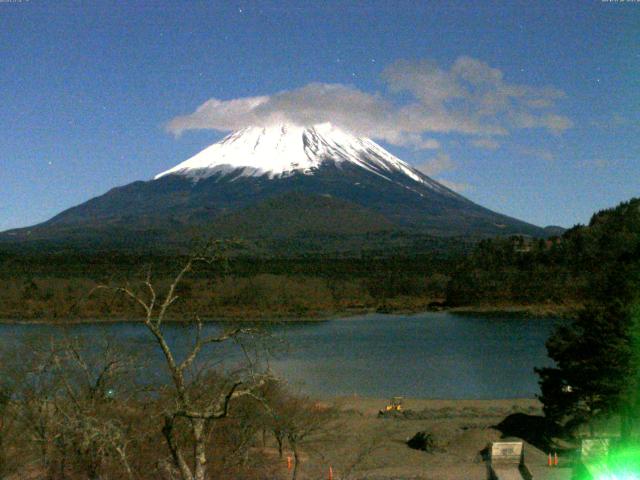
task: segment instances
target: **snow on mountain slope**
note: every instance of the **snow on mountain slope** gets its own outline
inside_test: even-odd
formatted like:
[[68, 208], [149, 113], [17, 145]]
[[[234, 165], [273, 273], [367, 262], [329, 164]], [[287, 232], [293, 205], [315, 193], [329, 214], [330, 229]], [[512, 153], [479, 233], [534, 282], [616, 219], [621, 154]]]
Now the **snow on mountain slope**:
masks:
[[[332, 236], [396, 230], [412, 235], [479, 237], [516, 234], [543, 237], [547, 234], [538, 227], [489, 210], [454, 192], [397, 158], [369, 139], [353, 136], [327, 123], [306, 128], [292, 125], [242, 129], [149, 181], [138, 181], [114, 188], [103, 194], [62, 212], [42, 224], [8, 233], [11, 241], [52, 240], [65, 243], [72, 238], [84, 245], [89, 240], [98, 246], [121, 243], [124, 249], [130, 242], [180, 244], [182, 237], [209, 236], [214, 232], [257, 238], [266, 245], [288, 235], [299, 240], [309, 234], [311, 251]], [[337, 251], [350, 244], [331, 241]], [[395, 236], [387, 246], [395, 249]]]
[[286, 177], [296, 173], [311, 175], [322, 166], [323, 162], [334, 162], [338, 165], [343, 162], [354, 164], [389, 181], [397, 181], [390, 179], [392, 175], [402, 174], [413, 181], [450, 196], [458, 195], [415, 169], [405, 162], [394, 156], [368, 138], [354, 136], [329, 123], [325, 123], [303, 128], [289, 123], [267, 127], [248, 127], [232, 133], [219, 142], [208, 147], [194, 156], [170, 169], [155, 176], [156, 180], [170, 174], [184, 176], [196, 181], [218, 174], [235, 173], [234, 178], [251, 176], [255, 177], [265, 175], [269, 178]]

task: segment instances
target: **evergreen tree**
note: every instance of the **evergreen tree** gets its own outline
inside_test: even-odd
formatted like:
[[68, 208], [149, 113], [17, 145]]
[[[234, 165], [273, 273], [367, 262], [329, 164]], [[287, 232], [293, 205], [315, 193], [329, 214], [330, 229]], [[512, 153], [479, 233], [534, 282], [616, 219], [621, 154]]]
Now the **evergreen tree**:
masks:
[[547, 342], [548, 355], [556, 362], [556, 367], [537, 369], [540, 378], [541, 392], [540, 399], [544, 405], [545, 415], [552, 421], [564, 423], [569, 431], [581, 424], [589, 424], [594, 418], [610, 416], [617, 413], [622, 415], [624, 424], [630, 429], [632, 413], [630, 409], [633, 390], [629, 389], [631, 380], [636, 377], [637, 367], [634, 356], [631, 326], [628, 314], [612, 305], [605, 306], [594, 304], [585, 309], [571, 325], [561, 326]]
[[589, 302], [574, 321], [557, 329], [546, 344], [549, 355], [556, 363], [556, 367], [535, 369], [540, 377], [541, 392], [540, 399], [544, 405], [545, 414], [550, 420], [564, 424], [568, 431], [581, 424], [591, 424], [592, 419], [620, 415], [622, 438], [631, 436], [634, 422], [640, 414], [640, 202], [637, 198], [612, 209], [595, 214], [588, 227], [572, 234], [574, 245], [580, 245], [583, 264], [589, 266]]

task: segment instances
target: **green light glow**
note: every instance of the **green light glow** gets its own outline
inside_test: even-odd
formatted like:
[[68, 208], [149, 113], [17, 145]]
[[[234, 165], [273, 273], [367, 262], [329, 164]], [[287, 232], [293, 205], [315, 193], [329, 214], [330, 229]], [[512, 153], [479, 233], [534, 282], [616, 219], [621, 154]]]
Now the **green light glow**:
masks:
[[626, 473], [607, 473], [600, 475], [599, 473], [595, 480], [640, 480], [640, 475], [633, 473]]
[[593, 480], [640, 480], [640, 447], [634, 446], [632, 447], [625, 447], [614, 449], [605, 457], [599, 461], [589, 462], [587, 466], [592, 476]]

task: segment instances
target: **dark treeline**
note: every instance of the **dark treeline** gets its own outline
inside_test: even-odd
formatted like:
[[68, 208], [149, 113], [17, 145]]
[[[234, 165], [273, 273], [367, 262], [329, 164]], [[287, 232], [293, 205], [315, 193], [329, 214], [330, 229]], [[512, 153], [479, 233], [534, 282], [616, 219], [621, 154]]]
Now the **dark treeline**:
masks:
[[547, 303], [571, 306], [579, 306], [592, 297], [602, 295], [601, 288], [613, 288], [618, 283], [608, 280], [612, 268], [619, 269], [613, 274], [624, 277], [624, 258], [632, 259], [640, 256], [637, 239], [640, 228], [640, 199], [634, 199], [619, 206], [596, 213], [587, 226], [577, 226], [565, 232], [561, 237], [534, 240], [519, 237], [481, 241], [472, 254], [462, 259], [453, 272], [445, 294], [450, 305], [467, 305], [513, 303], [518, 304], [536, 304]]
[[446, 294], [448, 304], [452, 306], [471, 306], [516, 304], [520, 305], [533, 304], [576, 305], [583, 302], [586, 274], [579, 262], [575, 262], [571, 237], [563, 237], [546, 240], [535, 240], [519, 237], [505, 239], [493, 239], [480, 242], [475, 251], [466, 258], [462, 259], [451, 274], [451, 280], [448, 284]]
[[[456, 248], [446, 251], [410, 255], [405, 251], [368, 252], [344, 257], [327, 254], [313, 254], [288, 257], [250, 256], [241, 250], [231, 252], [224, 263], [202, 267], [181, 288], [181, 303], [194, 305], [204, 317], [287, 316], [312, 316], [357, 311], [411, 311], [424, 310], [433, 306], [497, 311], [512, 309], [540, 314], [574, 314], [592, 295], [593, 285], [599, 285], [598, 278], [607, 274], [608, 265], [625, 255], [634, 255], [633, 231], [639, 227], [638, 208], [640, 200], [635, 199], [595, 214], [587, 226], [576, 226], [560, 236], [544, 239], [513, 237], [480, 240], [471, 250]], [[187, 256], [177, 255], [126, 254], [118, 251], [96, 252], [22, 253], [0, 250], [0, 280], [4, 283], [0, 295], [0, 316], [6, 318], [123, 318], [133, 313], [127, 304], [101, 295], [88, 295], [96, 285], [143, 278], [149, 273], [161, 284]], [[183, 313], [179, 304], [175, 310], [177, 316]]]
[[[408, 256], [396, 256], [392, 254], [385, 255], [364, 255], [357, 257], [336, 258], [329, 255], [314, 255], [291, 258], [248, 257], [237, 255], [227, 260], [227, 271], [240, 276], [249, 276], [266, 273], [273, 274], [309, 274], [327, 277], [354, 276], [368, 276], [373, 272], [400, 271], [410, 273], [423, 273], [427, 271], [442, 271], [450, 268], [457, 259], [457, 255], [443, 255], [423, 254]], [[44, 275], [65, 278], [73, 278], [80, 275], [98, 279], [108, 278], [117, 275], [133, 274], [150, 266], [156, 275], [165, 275], [171, 272], [186, 259], [189, 255], [134, 255], [117, 252], [101, 252], [97, 254], [86, 253], [28, 254], [9, 253], [0, 251], [0, 278], [12, 278], [17, 276]], [[215, 265], [208, 268], [204, 267], [194, 275], [204, 277], [221, 273], [219, 266]]]
[[[349, 311], [392, 310], [419, 310], [435, 300], [442, 303], [454, 257], [423, 254], [412, 257], [396, 257], [364, 256], [357, 258], [304, 257], [291, 259], [231, 257], [222, 264], [204, 265], [181, 285], [180, 300], [174, 311], [177, 316], [187, 313], [187, 305], [207, 317], [288, 316], [311, 316]], [[110, 284], [143, 279], [149, 272], [161, 286], [186, 257], [174, 256], [125, 255], [120, 253], [92, 254], [23, 255], [5, 254], [0, 260], [0, 278], [4, 285], [0, 292], [0, 316], [13, 319], [122, 318], [136, 313], [131, 305], [101, 292], [91, 293], [97, 284]]]

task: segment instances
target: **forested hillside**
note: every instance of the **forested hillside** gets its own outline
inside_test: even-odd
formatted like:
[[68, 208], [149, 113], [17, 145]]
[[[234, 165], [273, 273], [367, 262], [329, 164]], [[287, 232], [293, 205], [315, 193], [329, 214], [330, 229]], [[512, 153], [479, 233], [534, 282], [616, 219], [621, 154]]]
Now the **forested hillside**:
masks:
[[[188, 314], [187, 305], [205, 317], [308, 317], [370, 311], [421, 311], [433, 308], [486, 311], [511, 311], [555, 315], [573, 315], [589, 297], [618, 294], [612, 291], [619, 284], [606, 278], [625, 275], [626, 259], [640, 257], [640, 199], [635, 199], [595, 214], [587, 226], [576, 226], [560, 236], [547, 239], [512, 237], [483, 240], [476, 244], [449, 239], [440, 243], [434, 237], [430, 254], [406, 249], [406, 237], [389, 235], [385, 240], [386, 248], [369, 250], [286, 256], [259, 255], [255, 249], [230, 251], [224, 265], [213, 265], [194, 272], [184, 282], [180, 301], [174, 311], [178, 316]], [[0, 251], [0, 278], [4, 285], [0, 293], [0, 317], [17, 319], [122, 318], [136, 313], [135, 308], [126, 302], [91, 293], [96, 284], [140, 280], [149, 273], [160, 283], [186, 258], [182, 255], [125, 254], [121, 252], [84, 252], [62, 251], [51, 253]], [[594, 292], [594, 285], [602, 285], [602, 291]]]
[[448, 304], [453, 306], [487, 304], [492, 305], [508, 303], [536, 304], [545, 303], [570, 305], [578, 305], [595, 295], [614, 294], [606, 291], [593, 292], [594, 285], [600, 285], [604, 288], [613, 289], [622, 282], [605, 281], [607, 277], [613, 275], [621, 278], [626, 275], [625, 266], [632, 264], [625, 259], [640, 258], [640, 199], [632, 199], [613, 208], [597, 212], [586, 227], [579, 225], [567, 231], [561, 236], [543, 240], [532, 240], [520, 237], [494, 239], [481, 241], [471, 255], [462, 258], [452, 274], [446, 294]]

